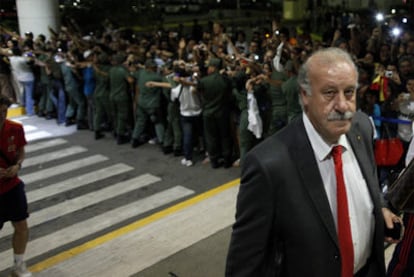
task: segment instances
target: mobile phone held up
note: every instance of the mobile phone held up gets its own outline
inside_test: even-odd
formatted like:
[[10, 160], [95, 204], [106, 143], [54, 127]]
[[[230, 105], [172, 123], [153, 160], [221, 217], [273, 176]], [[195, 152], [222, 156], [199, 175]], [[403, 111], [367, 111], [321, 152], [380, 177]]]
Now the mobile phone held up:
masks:
[[388, 228], [387, 228], [386, 224], [384, 227], [384, 233], [385, 237], [390, 237], [395, 240], [397, 240], [401, 239], [401, 229], [402, 227], [400, 222], [394, 222], [394, 226], [392, 229]]
[[393, 76], [393, 71], [387, 70], [385, 72], [385, 77], [390, 78], [394, 77]]

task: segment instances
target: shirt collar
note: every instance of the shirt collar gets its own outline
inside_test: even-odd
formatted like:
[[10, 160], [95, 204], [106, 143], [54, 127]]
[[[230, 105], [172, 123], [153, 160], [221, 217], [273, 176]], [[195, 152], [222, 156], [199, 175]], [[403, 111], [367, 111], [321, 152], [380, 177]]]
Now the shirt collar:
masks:
[[316, 130], [310, 121], [306, 113], [303, 111], [303, 120], [305, 128], [307, 134], [314, 152], [315, 156], [318, 160], [320, 162], [331, 156], [330, 155], [333, 147], [337, 145], [342, 145], [345, 150], [350, 148], [345, 134], [341, 135], [338, 141], [338, 144], [331, 145], [327, 144]]

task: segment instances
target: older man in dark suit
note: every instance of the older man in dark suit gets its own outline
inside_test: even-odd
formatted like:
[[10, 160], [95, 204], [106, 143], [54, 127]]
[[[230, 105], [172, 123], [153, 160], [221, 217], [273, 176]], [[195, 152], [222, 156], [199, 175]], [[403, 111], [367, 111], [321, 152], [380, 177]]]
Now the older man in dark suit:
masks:
[[401, 220], [385, 208], [381, 200], [372, 146], [373, 129], [368, 117], [356, 111], [356, 94], [358, 75], [356, 67], [348, 53], [336, 48], [327, 48], [314, 53], [302, 66], [298, 79], [301, 89], [301, 99], [304, 111], [302, 116], [255, 148], [247, 154], [242, 170], [241, 184], [237, 202], [237, 212], [227, 259], [226, 276], [251, 276], [316, 277], [385, 276], [384, 253], [384, 216], [388, 227], [393, 227], [393, 222]]

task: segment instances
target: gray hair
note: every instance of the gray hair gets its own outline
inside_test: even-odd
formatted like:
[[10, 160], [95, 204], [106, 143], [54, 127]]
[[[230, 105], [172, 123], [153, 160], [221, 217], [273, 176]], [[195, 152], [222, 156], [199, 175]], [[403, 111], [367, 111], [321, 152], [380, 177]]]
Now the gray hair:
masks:
[[299, 70], [298, 75], [297, 81], [300, 87], [305, 91], [307, 95], [311, 95], [312, 91], [311, 90], [311, 83], [309, 77], [309, 72], [311, 68], [312, 60], [317, 57], [319, 63], [324, 64], [334, 64], [339, 61], [343, 61], [353, 66], [355, 70], [358, 78], [358, 72], [357, 67], [349, 53], [345, 51], [340, 48], [334, 47], [330, 47], [328, 48], [324, 48], [316, 51], [304, 62]]

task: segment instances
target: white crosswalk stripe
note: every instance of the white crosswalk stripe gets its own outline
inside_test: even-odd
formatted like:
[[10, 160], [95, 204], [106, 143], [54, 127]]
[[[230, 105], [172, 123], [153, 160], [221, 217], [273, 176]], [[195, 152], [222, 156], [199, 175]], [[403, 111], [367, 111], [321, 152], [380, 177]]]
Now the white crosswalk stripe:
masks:
[[62, 181], [49, 186], [27, 192], [28, 204], [42, 199], [48, 197], [83, 186], [88, 184], [114, 176], [132, 170], [133, 168], [127, 165], [123, 164], [117, 164], [107, 167], [68, 179]]
[[70, 162], [60, 165], [45, 169], [36, 171], [36, 172], [20, 176], [20, 177], [25, 183], [30, 184], [40, 180], [48, 178], [77, 169], [83, 168], [90, 165], [108, 160], [108, 158], [102, 155], [97, 154], [89, 157], [84, 158]]
[[28, 133], [31, 132], [38, 130], [39, 129], [35, 126], [31, 125], [23, 125], [24, 131], [26, 135]]
[[66, 157], [87, 151], [87, 149], [83, 147], [77, 146], [73, 146], [64, 149], [55, 151], [53, 152], [49, 152], [46, 154], [39, 155], [35, 157], [25, 159], [23, 165], [21, 166], [26, 167], [27, 167], [35, 165], [39, 165]]
[[[41, 229], [54, 221], [63, 219], [71, 222], [60, 227], [51, 225], [51, 231], [41, 233], [30, 240], [26, 252], [25, 259], [47, 256], [49, 252], [61, 248], [112, 227], [153, 210], [193, 194], [195, 192], [182, 186], [169, 187], [162, 190], [151, 190], [150, 187], [161, 181], [161, 178], [148, 173], [135, 176], [132, 166], [112, 161], [107, 157], [101, 154], [89, 153], [87, 148], [75, 145], [69, 145], [67, 140], [60, 138], [52, 138], [38, 142], [34, 140], [50, 137], [51, 135], [34, 127], [25, 126], [26, 138], [29, 142], [25, 148], [27, 156], [23, 164], [24, 168], [20, 178], [26, 183], [26, 192], [29, 206], [36, 205], [37, 209], [31, 213], [28, 222], [32, 233], [36, 233], [36, 229]], [[13, 230], [10, 223], [6, 223], [1, 231], [0, 247], [0, 275], [11, 266], [12, 252], [11, 248], [5, 248], [5, 244], [10, 241]], [[129, 195], [135, 191], [141, 196], [125, 202], [121, 201], [116, 206], [106, 209], [102, 202]], [[103, 207], [92, 211], [93, 216], [85, 216], [80, 220], [76, 219], [87, 210], [99, 205]], [[72, 175], [66, 179], [63, 174]], [[56, 182], [52, 181], [56, 178], [61, 178]], [[72, 217], [76, 212], [78, 217]]]
[[36, 132], [31, 132], [25, 135], [27, 141], [32, 141], [47, 138], [51, 136], [51, 133], [44, 131], [38, 131]]
[[67, 141], [63, 139], [59, 138], [55, 139], [49, 140], [42, 142], [41, 142], [34, 144], [29, 144], [25, 146], [25, 152], [27, 153], [31, 153], [40, 150], [45, 149], [51, 147], [58, 146], [67, 143]]

